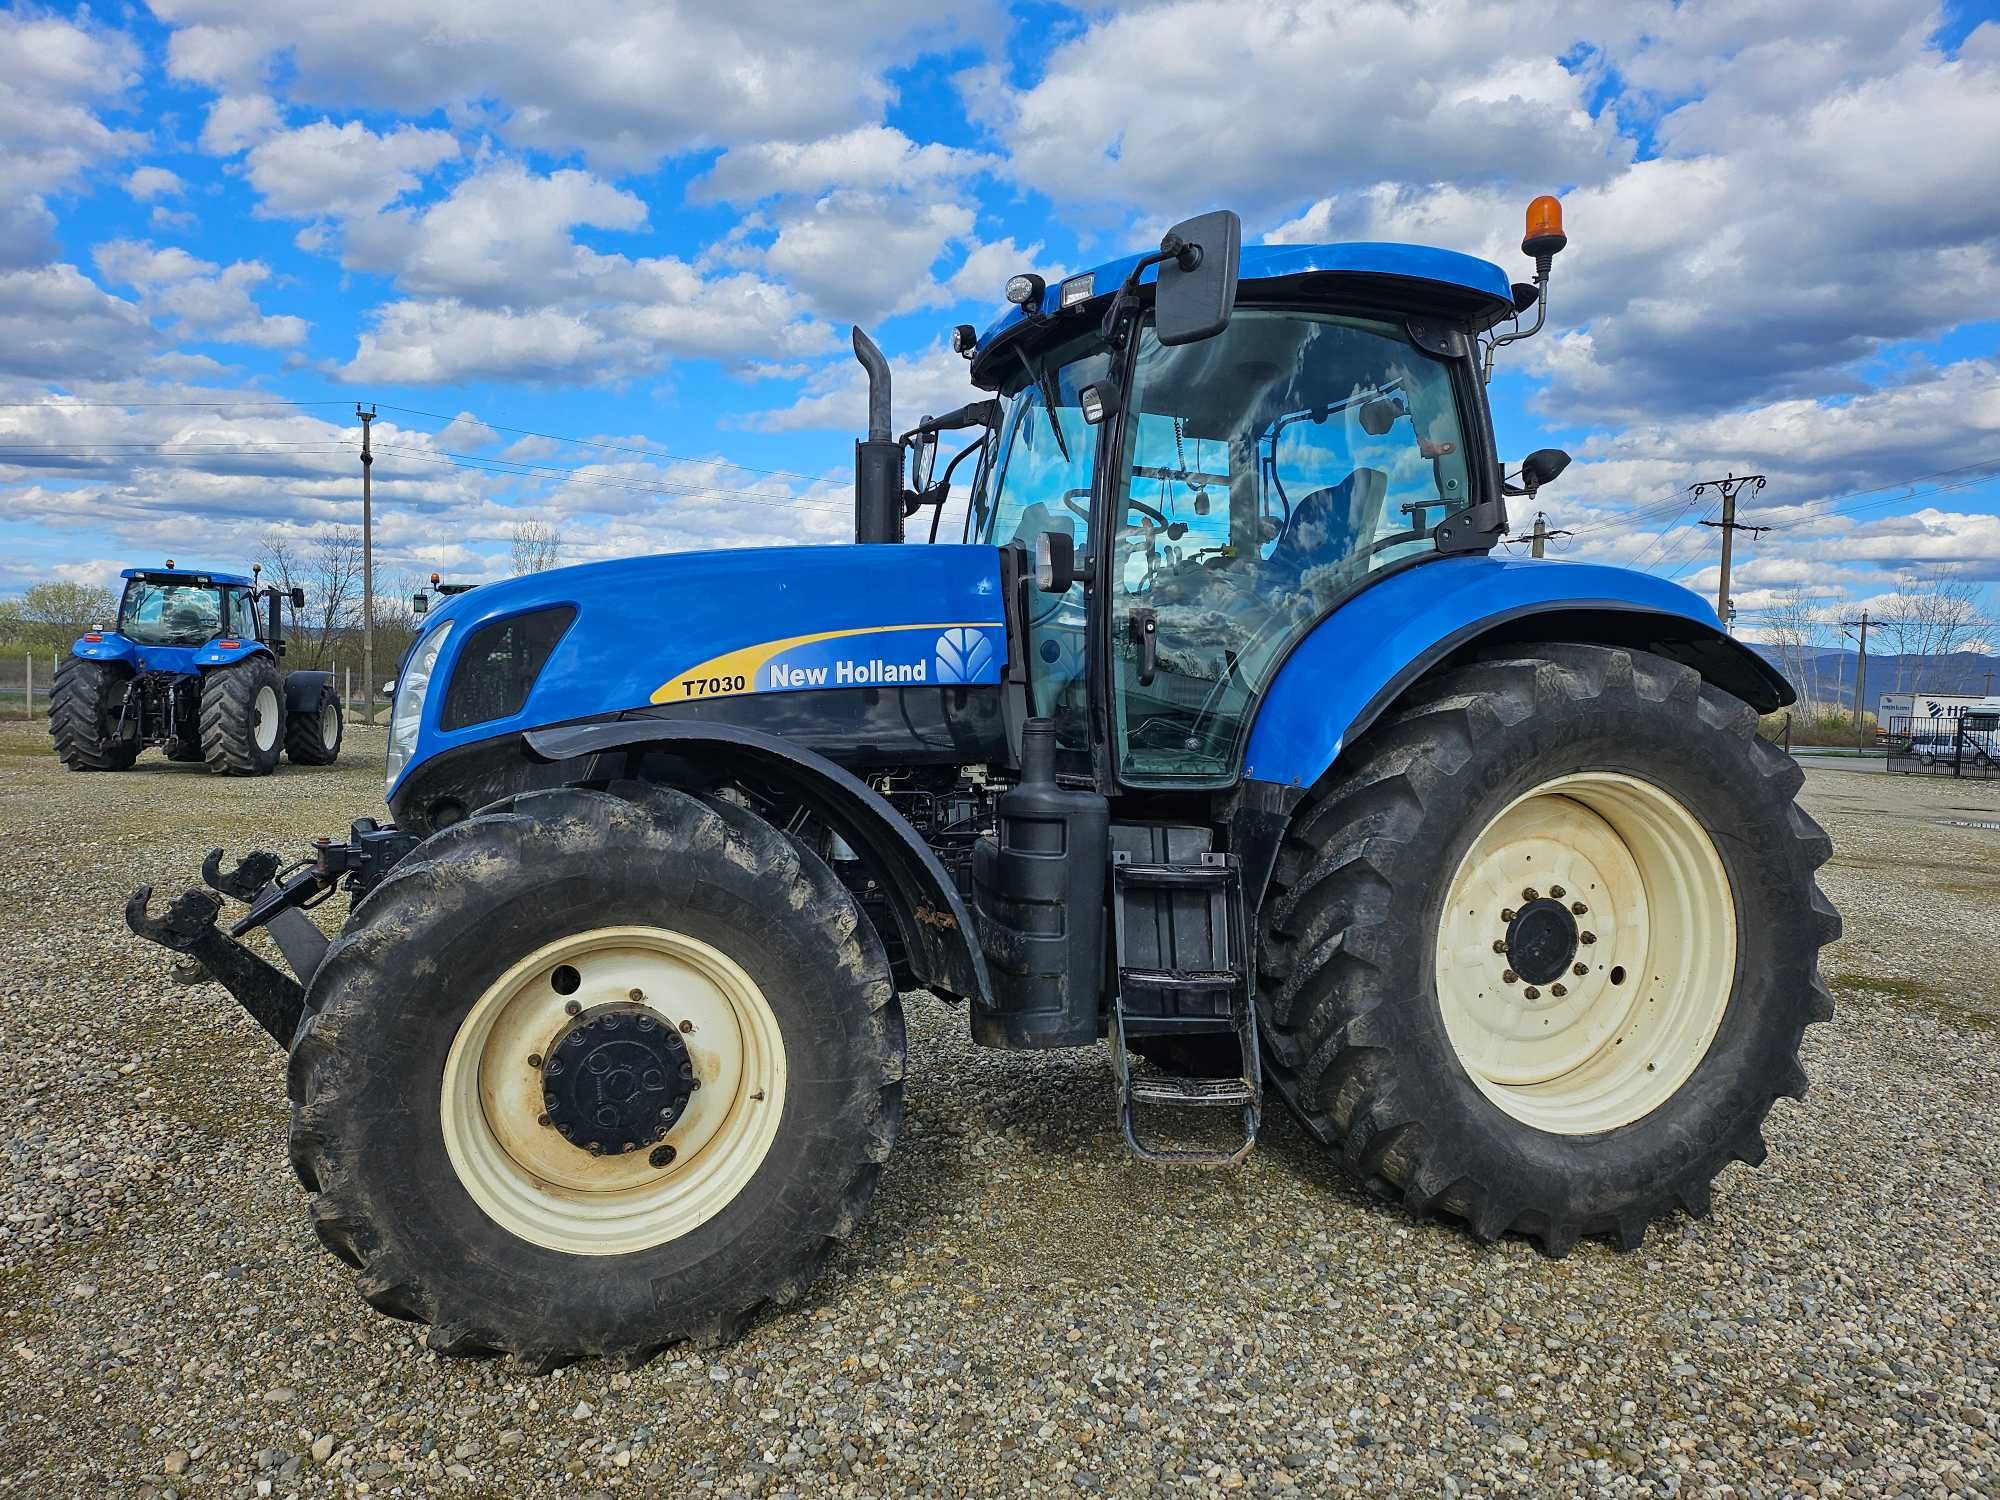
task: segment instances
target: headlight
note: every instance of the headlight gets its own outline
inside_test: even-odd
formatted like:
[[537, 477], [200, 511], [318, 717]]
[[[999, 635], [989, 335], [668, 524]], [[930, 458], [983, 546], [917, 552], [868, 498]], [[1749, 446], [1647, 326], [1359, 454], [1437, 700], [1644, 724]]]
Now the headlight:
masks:
[[451, 631], [453, 621], [447, 620], [421, 642], [411, 656], [396, 685], [388, 743], [386, 774], [386, 787], [391, 790], [415, 750], [425, 700], [441, 647]]

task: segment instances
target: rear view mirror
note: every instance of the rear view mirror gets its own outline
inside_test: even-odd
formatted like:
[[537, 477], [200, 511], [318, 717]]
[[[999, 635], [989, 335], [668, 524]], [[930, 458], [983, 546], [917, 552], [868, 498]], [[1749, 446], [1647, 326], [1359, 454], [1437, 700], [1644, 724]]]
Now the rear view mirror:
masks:
[[304, 609], [306, 602], [306, 594], [304, 588], [300, 586], [293, 586], [289, 591], [289, 598], [293, 608]]
[[1162, 251], [1171, 257], [1160, 265], [1155, 304], [1155, 328], [1162, 345], [1179, 346], [1209, 338], [1226, 328], [1235, 304], [1240, 253], [1240, 220], [1233, 211], [1221, 210], [1193, 218], [1174, 227], [1162, 240]]
[[934, 429], [920, 432], [912, 444], [910, 488], [920, 495], [928, 488], [935, 463], [939, 442], [938, 432]]
[[418, 591], [412, 594], [411, 603], [411, 608], [414, 615], [421, 617], [425, 615], [428, 609], [428, 594], [422, 591]]
[[1531, 495], [1541, 487], [1553, 482], [1569, 465], [1571, 458], [1566, 451], [1558, 449], [1541, 449], [1531, 453], [1523, 460], [1520, 479]]
[[1035, 539], [1035, 579], [1037, 588], [1044, 594], [1066, 594], [1076, 580], [1074, 541], [1070, 533], [1058, 531], [1043, 531]]

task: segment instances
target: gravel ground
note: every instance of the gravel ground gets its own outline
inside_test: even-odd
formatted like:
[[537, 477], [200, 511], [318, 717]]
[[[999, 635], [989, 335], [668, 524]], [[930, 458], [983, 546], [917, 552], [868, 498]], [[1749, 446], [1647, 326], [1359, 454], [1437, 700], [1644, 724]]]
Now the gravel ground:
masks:
[[1850, 934], [1827, 955], [1842, 1014], [1809, 1040], [1810, 1097], [1774, 1111], [1766, 1169], [1729, 1168], [1708, 1221], [1672, 1220], [1632, 1256], [1589, 1242], [1562, 1263], [1363, 1201], [1282, 1117], [1242, 1171], [1166, 1176], [1125, 1156], [1101, 1056], [1014, 1057], [973, 1050], [960, 1012], [912, 996], [909, 1120], [868, 1230], [839, 1252], [802, 1306], [720, 1352], [682, 1351], [630, 1375], [593, 1365], [533, 1379], [504, 1362], [445, 1362], [367, 1307], [311, 1235], [285, 1157], [281, 1059], [217, 988], [171, 986], [162, 956], [122, 931], [121, 898], [144, 879], [176, 892], [204, 846], [338, 831], [379, 797], [380, 735], [357, 731], [341, 766], [229, 783], [149, 756], [125, 776], [66, 776], [37, 728], [0, 727], [0, 931], [9, 955], [0, 1006], [0, 1492], [28, 1495], [840, 1495], [1029, 1493], [1555, 1495], [1993, 1494], [2000, 1471], [1995, 1312], [2000, 1303], [2000, 1108], [1992, 1088], [2000, 964], [2000, 831], [1942, 827], [1938, 819], [2000, 820], [2000, 788], [1813, 771], [1805, 800], [1837, 840], [1826, 881]]

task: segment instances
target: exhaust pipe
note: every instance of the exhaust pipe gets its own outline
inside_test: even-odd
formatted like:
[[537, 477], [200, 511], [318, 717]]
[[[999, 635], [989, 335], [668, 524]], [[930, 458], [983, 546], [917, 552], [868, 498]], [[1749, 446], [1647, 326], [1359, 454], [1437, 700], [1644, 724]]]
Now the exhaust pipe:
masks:
[[888, 363], [877, 345], [857, 326], [851, 331], [855, 356], [867, 373], [869, 385], [868, 437], [855, 443], [855, 539], [857, 543], [899, 543], [904, 540], [903, 471], [902, 447], [892, 436], [891, 379]]

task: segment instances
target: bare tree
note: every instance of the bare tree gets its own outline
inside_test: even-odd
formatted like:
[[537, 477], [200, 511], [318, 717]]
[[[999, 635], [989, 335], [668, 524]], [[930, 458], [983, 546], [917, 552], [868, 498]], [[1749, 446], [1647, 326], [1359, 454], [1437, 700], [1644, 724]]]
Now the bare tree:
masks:
[[1927, 568], [1909, 570], [1899, 576], [1897, 591], [1890, 602], [1890, 617], [1878, 627], [1898, 656], [1895, 692], [1904, 691], [1906, 675], [1912, 677], [1911, 690], [1922, 690], [1925, 668], [1936, 659], [1970, 645], [1991, 627], [1992, 621], [1984, 607], [1978, 581], [1954, 573], [1948, 564], [1934, 564]]
[[1817, 630], [1815, 601], [1803, 585], [1794, 584], [1778, 596], [1767, 612], [1766, 633], [1769, 645], [1777, 656], [1780, 670], [1791, 683], [1799, 699], [1799, 711], [1808, 719], [1814, 714], [1817, 683], [1814, 661]]
[[358, 623], [362, 583], [362, 539], [358, 527], [340, 526], [320, 531], [301, 541], [280, 532], [267, 533], [260, 543], [260, 559], [267, 580], [288, 592], [294, 587], [302, 588], [307, 599], [303, 608], [286, 603], [290, 665], [316, 669], [330, 666], [342, 636]]
[[517, 576], [548, 570], [559, 565], [564, 539], [559, 528], [549, 523], [530, 520], [515, 523], [511, 531], [513, 570]]

